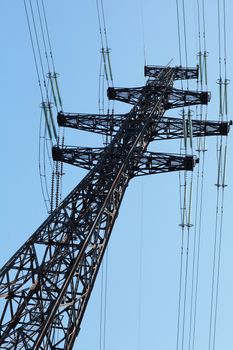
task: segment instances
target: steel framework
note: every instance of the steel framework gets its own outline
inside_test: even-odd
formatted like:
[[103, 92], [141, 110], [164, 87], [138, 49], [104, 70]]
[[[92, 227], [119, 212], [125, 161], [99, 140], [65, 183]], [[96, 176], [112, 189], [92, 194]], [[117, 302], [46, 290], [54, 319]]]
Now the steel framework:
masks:
[[193, 136], [224, 135], [229, 132], [229, 123], [205, 122], [194, 121], [186, 127], [186, 121], [164, 117], [166, 109], [209, 102], [210, 96], [207, 92], [182, 91], [173, 88], [174, 79], [197, 78], [197, 68], [165, 67], [145, 67], [145, 72], [149, 77], [145, 87], [129, 89], [108, 89], [108, 97], [135, 104], [130, 112], [124, 115], [87, 115], [58, 113], [58, 124], [113, 136], [112, 141], [104, 148], [77, 148], [67, 147], [63, 149], [53, 148], [53, 154], [56, 159], [86, 168], [90, 171], [82, 180], [3, 267], [0, 271], [0, 349], [71, 350], [79, 332], [80, 326], [101, 262], [127, 186], [134, 176], [179, 170], [192, 170], [197, 161], [195, 157], [148, 152], [147, 148], [150, 142], [157, 139], [166, 139], [183, 137], [185, 128], [189, 132], [192, 123]]

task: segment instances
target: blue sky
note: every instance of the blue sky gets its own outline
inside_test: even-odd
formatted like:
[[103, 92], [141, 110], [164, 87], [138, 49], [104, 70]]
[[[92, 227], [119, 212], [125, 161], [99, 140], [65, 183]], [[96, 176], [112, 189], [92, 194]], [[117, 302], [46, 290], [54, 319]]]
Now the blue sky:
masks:
[[[178, 174], [172, 173], [133, 179], [127, 191], [111, 238], [109, 250], [106, 349], [140, 349], [144, 348], [175, 349], [176, 341], [181, 229], [180, 230], [179, 189]], [[1, 147], [2, 151], [1, 196], [2, 229], [0, 251], [1, 266], [40, 224], [47, 216], [41, 192], [38, 165], [38, 143], [40, 112], [40, 97], [24, 9], [23, 1], [2, 0], [0, 6], [2, 17], [0, 24], [2, 53], [1, 58], [2, 100], [2, 128]], [[144, 64], [143, 46], [145, 46], [147, 64], [165, 65], [173, 58], [172, 64], [179, 65], [176, 7], [175, 0], [154, 1], [150, 0], [110, 0], [104, 2], [109, 44], [115, 86], [140, 86], [144, 84], [143, 68]], [[61, 1], [45, 1], [56, 69], [60, 75], [59, 84], [65, 112], [98, 112], [98, 80], [101, 44], [98, 29], [98, 21], [95, 1], [78, 2], [73, 0]], [[208, 347], [209, 316], [210, 311], [211, 279], [216, 201], [216, 139], [207, 139], [204, 191], [200, 279], [197, 315], [196, 348], [203, 350]], [[232, 347], [233, 342], [232, 328], [233, 316], [232, 250], [233, 246], [231, 218], [232, 214], [232, 134], [228, 142], [228, 162], [224, 217], [218, 317], [217, 322], [216, 349]], [[218, 88], [216, 82], [218, 78], [217, 1], [206, 0], [206, 35], [208, 56], [208, 80], [212, 98], [208, 111], [208, 119], [218, 120]], [[99, 347], [100, 283], [98, 279], [87, 310], [78, 341], [74, 348], [82, 350]], [[197, 42], [197, 25], [196, 0], [185, 1], [186, 11], [188, 62], [190, 66], [196, 66]], [[94, 146], [102, 140], [85, 133], [66, 130], [65, 144], [72, 145]], [[65, 169], [63, 197], [81, 180], [85, 172], [67, 165]], [[151, 150], [179, 153], [179, 143], [164, 141], [152, 145]], [[233, 4], [227, 1], [227, 32], [229, 39], [233, 28], [230, 20]], [[232, 42], [228, 41], [228, 78], [232, 81]], [[115, 104], [115, 112], [127, 112], [131, 106]], [[228, 104], [230, 120], [232, 111], [232, 87], [230, 84]], [[141, 296], [139, 291], [140, 267], [140, 254], [142, 254], [142, 273]], [[177, 116], [180, 111], [170, 110], [165, 115]], [[142, 6], [143, 4], [144, 40], [143, 45]], [[189, 233], [193, 238], [194, 227]], [[141, 311], [139, 322], [139, 307]]]

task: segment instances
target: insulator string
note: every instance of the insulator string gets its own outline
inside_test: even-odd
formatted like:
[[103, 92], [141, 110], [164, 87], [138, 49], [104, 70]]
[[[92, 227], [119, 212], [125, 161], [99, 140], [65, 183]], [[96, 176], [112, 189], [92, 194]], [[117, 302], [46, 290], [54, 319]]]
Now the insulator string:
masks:
[[[48, 211], [47, 200], [44, 194], [48, 192], [47, 176], [46, 175], [47, 168], [46, 164], [48, 160], [51, 168], [51, 176], [55, 179], [50, 181], [56, 181], [56, 191], [52, 190], [50, 197], [49, 201], [53, 201], [51, 197], [56, 196], [55, 201], [57, 206], [61, 195], [61, 165], [58, 163], [58, 171], [53, 172], [54, 167], [56, 162], [52, 165], [51, 149], [54, 142], [59, 147], [60, 141], [60, 129], [55, 126], [52, 109], [54, 104], [58, 113], [58, 105], [62, 111], [62, 102], [57, 80], [58, 75], [55, 70], [55, 66], [53, 56], [51, 43], [45, 9], [44, 1], [39, 2], [39, 0], [36, 1], [37, 15], [33, 8], [32, 1], [28, 0], [31, 20], [30, 21], [26, 0], [24, 0], [24, 4], [28, 26], [38, 81], [42, 100], [41, 105], [45, 120], [44, 136], [42, 138], [41, 129], [39, 141], [44, 143], [44, 152], [40, 152], [39, 161], [39, 171], [41, 179], [42, 196], [43, 196], [47, 211]], [[47, 66], [48, 72], [47, 78], [45, 72], [45, 66]], [[44, 51], [45, 61], [43, 58], [42, 51]], [[41, 171], [42, 166], [44, 170], [42, 175]], [[64, 127], [62, 131], [64, 136]], [[53, 72], [50, 71], [52, 66]]]

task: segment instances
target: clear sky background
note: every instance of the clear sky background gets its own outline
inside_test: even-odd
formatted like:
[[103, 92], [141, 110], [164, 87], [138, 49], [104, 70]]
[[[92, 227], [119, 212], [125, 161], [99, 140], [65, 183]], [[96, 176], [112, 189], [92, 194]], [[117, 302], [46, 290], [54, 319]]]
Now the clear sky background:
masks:
[[[176, 347], [181, 235], [178, 172], [133, 179], [128, 188], [109, 244], [107, 304], [106, 350], [153, 349], [168, 350]], [[1, 147], [2, 153], [1, 182], [1, 226], [0, 261], [2, 266], [26, 239], [32, 234], [47, 216], [41, 191], [38, 167], [39, 125], [40, 117], [40, 96], [30, 42], [23, 1], [0, 0], [1, 19], [0, 23], [1, 41], [1, 116], [2, 124]], [[179, 65], [176, 7], [176, 0], [105, 0], [104, 5], [115, 87], [143, 86], [144, 49], [147, 64], [165, 65], [172, 59], [172, 65]], [[45, 0], [48, 22], [56, 67], [59, 74], [59, 84], [65, 112], [98, 112], [98, 81], [101, 43], [98, 28], [98, 21], [95, 1], [56, 0]], [[212, 267], [215, 223], [217, 162], [216, 157], [216, 138], [207, 139], [203, 204], [203, 220], [201, 233], [200, 272], [198, 295], [195, 349], [204, 350], [208, 348]], [[216, 349], [230, 349], [233, 345], [233, 283], [232, 268], [233, 264], [232, 211], [233, 192], [232, 169], [232, 134], [228, 142], [228, 161], [225, 200], [216, 342]], [[217, 0], [205, 0], [206, 14], [206, 34], [208, 57], [208, 83], [212, 96], [208, 111], [208, 119], [218, 120], [218, 117], [218, 51]], [[99, 348], [100, 326], [100, 283], [98, 279], [80, 330], [80, 335], [74, 349], [85, 350]], [[188, 60], [190, 67], [197, 64], [197, 0], [185, 0]], [[101, 143], [101, 139], [85, 133], [66, 130], [65, 144], [72, 145], [94, 146]], [[85, 172], [67, 165], [65, 169], [63, 197], [81, 180]], [[228, 77], [232, 82], [232, 24], [233, 2], [226, 1], [227, 10], [228, 60]], [[163, 141], [152, 144], [151, 150], [179, 153], [179, 143]], [[229, 117], [232, 120], [232, 84], [230, 84], [228, 97]], [[128, 112], [131, 106], [115, 104], [115, 112]], [[169, 110], [165, 115], [178, 116], [179, 110]], [[185, 326], [185, 349], [188, 349], [188, 330]], [[193, 241], [194, 227], [190, 231], [190, 240]], [[184, 41], [181, 48], [184, 59]], [[194, 179], [198, 175], [195, 168]], [[197, 88], [194, 81], [191, 87]], [[142, 276], [140, 285], [140, 268]], [[192, 246], [189, 251], [192, 257]]]

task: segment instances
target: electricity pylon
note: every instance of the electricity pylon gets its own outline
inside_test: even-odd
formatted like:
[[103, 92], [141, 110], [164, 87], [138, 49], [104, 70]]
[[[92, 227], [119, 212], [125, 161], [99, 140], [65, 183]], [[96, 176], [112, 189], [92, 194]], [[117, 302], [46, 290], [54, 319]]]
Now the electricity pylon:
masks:
[[146, 66], [145, 73], [149, 77], [145, 86], [137, 88], [108, 88], [108, 98], [133, 104], [131, 111], [124, 115], [91, 115], [58, 113], [58, 124], [65, 126], [110, 135], [113, 140], [104, 148], [82, 148], [66, 147], [53, 149], [53, 155], [56, 160], [63, 161], [88, 169], [88, 173], [36, 231], [11, 258], [0, 271], [0, 349], [67, 350], [72, 348], [80, 329], [80, 325], [111, 233], [126, 189], [131, 179], [136, 176], [181, 170], [192, 170], [197, 161], [197, 157], [148, 152], [148, 145], [152, 140], [179, 138], [189, 134], [194, 136], [227, 135], [230, 123], [221, 122], [195, 121], [190, 122], [176, 118], [164, 117], [165, 110], [199, 104], [207, 104], [211, 95], [207, 92], [186, 91], [173, 88], [174, 81], [178, 79], [197, 79], [197, 68], [165, 67]]

